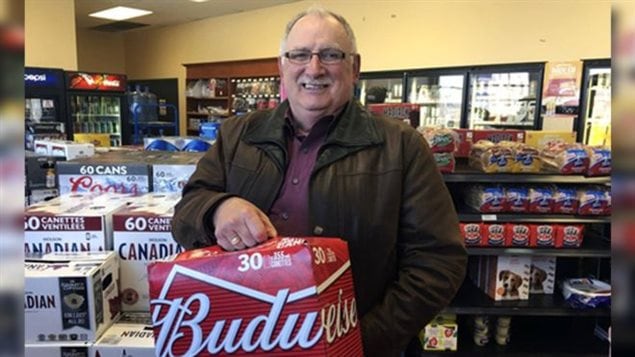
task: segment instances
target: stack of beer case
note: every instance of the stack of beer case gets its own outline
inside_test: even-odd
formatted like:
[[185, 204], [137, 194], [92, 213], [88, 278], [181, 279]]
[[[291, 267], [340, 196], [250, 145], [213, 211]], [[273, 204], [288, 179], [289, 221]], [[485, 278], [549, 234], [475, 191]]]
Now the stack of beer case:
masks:
[[204, 154], [199, 152], [167, 152], [145, 151], [122, 151], [103, 152], [90, 158], [84, 158], [73, 160], [58, 164], [57, 173], [58, 177], [60, 194], [72, 192], [107, 192], [141, 194], [151, 192], [181, 192], [183, 187], [195, 169], [198, 161]]
[[154, 345], [150, 323], [146, 264], [183, 250], [171, 237], [171, 221], [174, 207], [181, 194], [171, 193], [148, 193], [142, 195], [74, 192], [62, 195], [52, 200], [28, 207], [25, 211], [25, 253], [29, 257], [25, 265], [25, 304], [26, 356], [122, 356], [132, 354], [136, 356], [154, 356]]

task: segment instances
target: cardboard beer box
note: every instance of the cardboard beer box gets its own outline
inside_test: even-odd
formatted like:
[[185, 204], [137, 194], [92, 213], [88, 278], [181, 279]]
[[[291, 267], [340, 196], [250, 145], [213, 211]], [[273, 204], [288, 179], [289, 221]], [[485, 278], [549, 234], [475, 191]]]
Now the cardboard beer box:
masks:
[[119, 314], [119, 294], [118, 290], [119, 270], [118, 260], [114, 252], [71, 252], [67, 253], [51, 253], [36, 257], [27, 258], [25, 262], [24, 285], [25, 343], [42, 343], [66, 341], [81, 342], [94, 342], [109, 327]]
[[77, 143], [72, 141], [60, 140], [34, 140], [34, 150], [37, 154], [64, 157], [69, 160], [80, 158], [92, 157], [95, 153], [94, 145], [87, 143]]
[[198, 162], [204, 153], [192, 152], [179, 152], [175, 153], [169, 152], [164, 154], [163, 158], [152, 163], [152, 192], [176, 192], [181, 193], [185, 185], [195, 170]]
[[28, 343], [24, 345], [24, 357], [89, 357], [90, 343], [86, 342], [81, 342], [59, 341], [61, 342], [56, 342], [32, 344]]
[[90, 349], [90, 357], [155, 357], [155, 349], [153, 332], [149, 313], [147, 316], [147, 322], [142, 322], [135, 318], [129, 318], [127, 314], [124, 314], [121, 319], [114, 323]]
[[149, 193], [139, 197], [132, 203], [113, 214], [113, 246], [120, 259], [121, 274], [120, 287], [123, 311], [150, 311], [148, 279], [147, 278], [147, 264], [151, 261], [164, 258], [182, 251], [182, 247], [173, 239], [171, 232], [171, 224], [174, 211], [174, 206], [180, 198], [179, 194], [165, 194]]
[[125, 205], [133, 198], [129, 195], [106, 194], [98, 195], [89, 193], [79, 194], [66, 194], [49, 201], [42, 202], [26, 208], [24, 215], [24, 248], [26, 254], [35, 253], [91, 251], [113, 250], [112, 231], [112, 213]]
[[157, 356], [187, 355], [215, 355], [246, 354], [305, 356], [363, 356], [361, 336], [357, 312], [347, 243], [339, 238], [276, 238], [250, 249], [226, 253], [216, 246], [184, 252], [171, 259], [151, 263], [148, 268], [150, 284], [151, 308]]
[[92, 157], [57, 163], [57, 170], [60, 193], [77, 192], [102, 192], [139, 194], [149, 192], [151, 187], [151, 168], [145, 161], [149, 158], [138, 155], [136, 151], [112, 151]]
[[148, 151], [168, 151], [205, 152], [213, 145], [214, 141], [199, 137], [189, 136], [191, 137], [167, 136], [163, 136], [161, 137], [148, 137], [144, 138], [144, 149]]

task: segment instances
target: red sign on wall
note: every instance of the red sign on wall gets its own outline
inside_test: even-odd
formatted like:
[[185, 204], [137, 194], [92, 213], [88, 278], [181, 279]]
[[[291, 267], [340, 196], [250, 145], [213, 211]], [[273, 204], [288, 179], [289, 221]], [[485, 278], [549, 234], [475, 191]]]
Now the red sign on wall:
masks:
[[96, 74], [77, 72], [73, 72], [71, 73], [67, 73], [67, 80], [68, 89], [85, 90], [108, 91], [125, 91], [126, 85], [126, 78], [124, 75], [108, 74]]

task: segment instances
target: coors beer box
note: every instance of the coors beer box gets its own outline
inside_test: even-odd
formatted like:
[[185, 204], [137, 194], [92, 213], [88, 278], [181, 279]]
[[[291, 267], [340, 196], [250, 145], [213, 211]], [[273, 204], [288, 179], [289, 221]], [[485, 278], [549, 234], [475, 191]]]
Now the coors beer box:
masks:
[[27, 208], [24, 215], [24, 240], [26, 254], [41, 252], [94, 251], [112, 250], [112, 213], [125, 205], [134, 198], [129, 195], [106, 194], [98, 195], [89, 193], [83, 194], [74, 193], [61, 196], [49, 201], [43, 202]]
[[345, 241], [334, 238], [274, 238], [254, 248], [226, 253], [216, 246], [184, 252], [164, 261], [150, 263], [148, 270], [150, 285], [151, 308], [157, 356], [182, 356], [248, 354], [304, 356], [359, 356], [363, 354], [347, 245]]
[[147, 264], [151, 261], [167, 257], [182, 251], [182, 247], [173, 240], [171, 233], [171, 223], [175, 205], [180, 198], [180, 194], [164, 194], [148, 193], [138, 198], [131, 204], [114, 213], [113, 218], [113, 237], [114, 249], [120, 257], [121, 277], [120, 285], [123, 311], [144, 311], [149, 312], [149, 292], [147, 274]]
[[155, 357], [154, 341], [152, 327], [149, 314], [147, 316], [147, 322], [143, 323], [134, 319], [130, 319], [124, 314], [120, 320], [113, 324], [91, 348], [90, 357]]
[[60, 193], [77, 192], [103, 192], [139, 194], [149, 192], [151, 187], [151, 167], [146, 163], [159, 155], [155, 153], [136, 151], [111, 151], [88, 158], [84, 158], [58, 163], [57, 170]]
[[94, 342], [108, 328], [119, 313], [118, 272], [119, 267], [115, 252], [78, 252], [74, 253], [51, 253], [43, 255], [39, 258], [31, 258], [25, 261], [24, 297], [25, 323], [25, 343], [41, 343], [66, 341], [77, 342], [81, 341]]

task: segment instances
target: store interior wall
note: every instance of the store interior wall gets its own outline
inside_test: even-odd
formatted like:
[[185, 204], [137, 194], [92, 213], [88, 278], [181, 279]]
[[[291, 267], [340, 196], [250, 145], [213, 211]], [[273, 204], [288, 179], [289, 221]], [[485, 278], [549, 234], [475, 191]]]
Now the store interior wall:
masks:
[[[611, 4], [607, 1], [584, 1], [568, 0], [552, 1], [538, 0], [529, 2], [490, 0], [456, 2], [432, 1], [322, 0], [320, 4], [347, 17], [356, 33], [359, 51], [362, 55], [362, 71], [372, 71], [413, 68], [430, 68], [487, 64], [566, 60], [610, 57]], [[163, 28], [125, 32], [123, 38], [123, 54], [118, 49], [118, 39], [104, 40], [104, 33], [90, 31], [77, 33], [79, 63], [96, 70], [109, 71], [104, 65], [119, 67], [123, 56], [125, 64], [125, 72], [130, 79], [179, 78], [179, 93], [185, 92], [185, 68], [182, 64], [269, 57], [278, 55], [280, 38], [285, 24], [296, 13], [313, 5], [314, 1], [307, 0], [263, 9], [213, 18]], [[103, 51], [99, 44], [105, 41], [111, 46], [109, 51]], [[185, 132], [185, 114], [181, 113], [181, 132]], [[179, 96], [180, 107], [185, 108], [185, 96]], [[39, 3], [47, 0], [26, 0]]]
[[24, 4], [25, 8], [25, 66], [60, 68], [68, 70], [77, 70], [78, 66], [75, 20], [74, 0], [25, 0]]
[[124, 39], [125, 33], [113, 33], [84, 29], [77, 29], [77, 45], [78, 67], [79, 70], [90, 72], [101, 72], [121, 74], [126, 74]]

